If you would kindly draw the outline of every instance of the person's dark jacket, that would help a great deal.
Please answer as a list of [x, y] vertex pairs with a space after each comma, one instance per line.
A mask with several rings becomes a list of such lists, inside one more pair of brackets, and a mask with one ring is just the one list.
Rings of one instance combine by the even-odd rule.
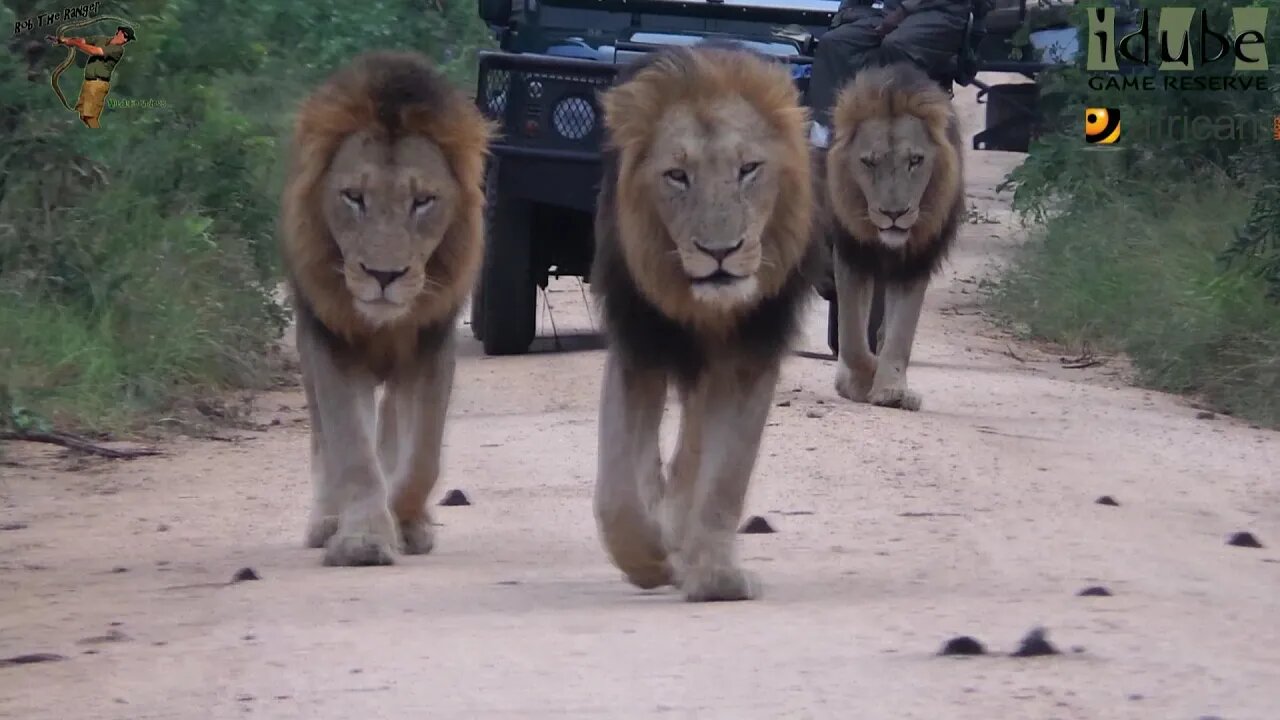
[[[947, 10], [958, 13], [973, 12], [975, 16], [984, 16], [991, 6], [994, 0], [885, 0], [885, 11], [901, 6], [908, 14], [929, 10]], [[856, 13], [858, 8], [871, 5], [872, 0], [842, 0], [833, 20], [833, 26], [849, 22]]]

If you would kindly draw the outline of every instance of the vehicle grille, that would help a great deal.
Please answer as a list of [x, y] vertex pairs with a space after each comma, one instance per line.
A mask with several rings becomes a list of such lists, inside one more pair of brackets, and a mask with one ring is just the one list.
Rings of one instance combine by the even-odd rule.
[[[487, 67], [482, 63], [476, 98], [479, 109], [499, 124], [501, 136], [497, 142], [503, 145], [548, 150], [597, 151], [603, 137], [602, 116], [597, 94], [612, 84], [616, 69], [606, 63], [581, 72], [537, 67], [500, 67], [496, 61]], [[518, 56], [514, 61], [505, 57], [510, 65], [522, 64]]]

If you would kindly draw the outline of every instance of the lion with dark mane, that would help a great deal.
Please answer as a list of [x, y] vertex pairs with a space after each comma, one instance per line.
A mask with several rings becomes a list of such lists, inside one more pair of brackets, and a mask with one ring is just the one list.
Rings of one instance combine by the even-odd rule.
[[[815, 283], [820, 293], [834, 286], [839, 316], [837, 390], [841, 396], [854, 401], [918, 411], [922, 398], [907, 386], [906, 373], [927, 286], [954, 243], [964, 209], [963, 152], [958, 120], [949, 95], [912, 63], [903, 63], [862, 71], [839, 95], [832, 117], [833, 140], [824, 158], [815, 152], [816, 238], [808, 272], [819, 266]], [[885, 287], [885, 318], [879, 356], [871, 352], [867, 332], [876, 279]]]
[[[602, 308], [609, 340], [601, 395], [595, 511], [604, 546], [631, 583], [644, 589], [675, 584], [689, 601], [746, 600], [758, 595], [758, 582], [737, 564], [734, 539], [783, 358], [809, 287], [798, 271], [809, 244], [812, 200], [805, 132], [807, 115], [785, 65], [733, 46], [707, 44], [662, 50], [628, 68], [602, 99], [608, 138], [596, 219], [596, 255], [589, 279]], [[664, 480], [658, 433], [669, 384], [675, 387], [682, 406], [679, 440]]]
[[[297, 342], [311, 423], [311, 464], [315, 498], [306, 538], [308, 547], [325, 547], [325, 565], [391, 565], [394, 552], [429, 553], [435, 541], [426, 503], [439, 474], [442, 437], [454, 372], [453, 327], [478, 271], [482, 252], [483, 168], [492, 128], [471, 102], [424, 58], [414, 53], [378, 52], [362, 55], [324, 82], [302, 103], [294, 127], [291, 166], [282, 199], [282, 251], [297, 321]], [[383, 396], [379, 405], [374, 391], [381, 386]]]

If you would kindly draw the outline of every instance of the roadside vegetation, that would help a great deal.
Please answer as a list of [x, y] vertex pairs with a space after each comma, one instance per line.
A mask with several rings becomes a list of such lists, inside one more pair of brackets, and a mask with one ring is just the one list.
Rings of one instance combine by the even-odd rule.
[[[1072, 347], [1124, 353], [1132, 359], [1143, 386], [1190, 395], [1207, 407], [1272, 427], [1280, 427], [1280, 142], [1273, 136], [1273, 119], [1280, 114], [1280, 0], [1244, 3], [1214, 0], [1196, 5], [1210, 10], [1210, 27], [1226, 27], [1234, 4], [1269, 7], [1267, 91], [1168, 92], [1090, 91], [1083, 65], [1055, 74], [1045, 95], [1053, 131], [1034, 144], [1027, 160], [1006, 181], [1015, 191], [1015, 209], [1036, 224], [1031, 237], [992, 289], [991, 303], [1000, 318], [1027, 336]], [[1120, 107], [1123, 133], [1114, 150], [1087, 150], [1082, 137], [1084, 107]], [[1196, 139], [1191, 132], [1146, 135], [1144, 131], [1173, 117], [1233, 118], [1241, 132]], [[1230, 75], [1233, 63], [1228, 59], [1195, 69], [1191, 75]], [[1088, 25], [1082, 13], [1075, 21], [1083, 49]], [[1198, 35], [1193, 32], [1193, 57], [1205, 58]], [[1182, 2], [1143, 2], [1143, 6], [1186, 5]]]
[[[416, 49], [436, 59], [458, 82], [473, 84], [473, 51], [489, 41], [472, 3], [431, 0], [231, 0], [220, 3], [146, 0], [104, 4], [99, 13], [128, 18], [137, 32], [114, 76], [108, 100], [143, 100], [140, 107], [106, 107], [99, 129], [88, 129], [58, 101], [49, 84], [50, 74], [68, 50], [42, 42], [52, 26], [7, 39], [9, 56], [0, 68], [0, 292], [0, 432], [42, 429], [130, 432], [171, 410], [177, 402], [232, 389], [262, 387], [272, 380], [272, 348], [287, 320], [279, 299], [274, 226], [289, 125], [296, 101], [329, 71], [365, 49]], [[79, 3], [12, 0], [0, 7], [0, 27], [13, 27], [13, 21]], [[77, 100], [85, 55], [60, 78], [69, 105]], [[72, 35], [112, 34], [114, 22], [68, 32]]]

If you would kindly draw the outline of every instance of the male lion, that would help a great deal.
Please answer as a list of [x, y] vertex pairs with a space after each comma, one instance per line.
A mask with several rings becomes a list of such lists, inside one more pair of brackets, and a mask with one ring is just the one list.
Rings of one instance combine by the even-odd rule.
[[[689, 601], [740, 600], [757, 596], [759, 583], [737, 565], [734, 537], [783, 357], [808, 289], [797, 268], [808, 247], [812, 200], [805, 132], [807, 114], [784, 66], [735, 47], [705, 44], [701, 47], [665, 49], [627, 69], [602, 101], [608, 138], [595, 227], [597, 244], [590, 284], [602, 306], [609, 341], [601, 397], [595, 511], [605, 548], [630, 582], [641, 588], [676, 585]], [[659, 446], [659, 427], [669, 382], [675, 385], [683, 408], [678, 445], [664, 482]]]
[[[311, 423], [311, 465], [316, 498], [305, 539], [308, 547], [325, 547], [325, 565], [384, 565], [393, 563], [393, 546], [413, 555], [431, 551], [434, 539], [426, 502], [439, 473], [442, 436], [455, 366], [452, 334], [456, 316], [478, 271], [482, 249], [483, 167], [492, 128], [468, 100], [419, 54], [377, 51], [360, 56], [317, 88], [300, 108], [295, 124], [290, 172], [282, 199], [282, 249], [297, 318], [297, 341]], [[380, 408], [374, 396], [380, 384], [384, 391]]]
[[[927, 286], [955, 240], [964, 207], [963, 158], [958, 119], [948, 94], [911, 62], [861, 72], [840, 94], [833, 115], [833, 140], [825, 159], [815, 157], [818, 241], [833, 244], [832, 260], [839, 319], [837, 392], [849, 400], [918, 411], [922, 398], [907, 387], [906, 373]], [[875, 279], [885, 284], [885, 318], [879, 356], [871, 354], [867, 332]]]

